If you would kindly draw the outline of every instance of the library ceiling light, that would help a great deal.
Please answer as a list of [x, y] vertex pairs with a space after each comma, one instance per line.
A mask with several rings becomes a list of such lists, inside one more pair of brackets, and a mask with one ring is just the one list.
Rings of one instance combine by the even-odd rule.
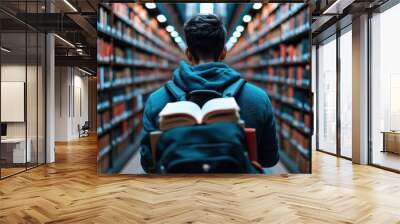
[[161, 14], [157, 16], [157, 20], [161, 23], [163, 23], [167, 21], [167, 18], [163, 15]]
[[154, 3], [145, 3], [145, 7], [148, 9], [155, 9], [156, 8], [156, 4]]
[[67, 0], [63, 0], [65, 4], [67, 4], [74, 12], [78, 12], [78, 10]]
[[92, 75], [93, 74], [89, 72], [78, 67], [78, 71], [79, 70], [84, 73], [88, 75]]
[[60, 36], [56, 34], [53, 35], [62, 41], [69, 46], [73, 48], [75, 48], [75, 45], [74, 45], [65, 39]]
[[178, 36], [179, 37], [175, 37], [175, 39], [174, 39], [176, 43], [178, 43], [182, 42], [182, 38]]
[[174, 31], [175, 29], [173, 26], [169, 25], [166, 27], [166, 29], [169, 33], [170, 32]]
[[257, 10], [262, 8], [262, 3], [254, 3], [253, 5], [253, 9]]
[[245, 31], [244, 30], [244, 27], [241, 25], [240, 25], [236, 27], [236, 31], [241, 32]]
[[229, 41], [233, 43], [236, 43], [237, 42], [237, 38], [235, 37], [231, 37]]
[[247, 23], [251, 21], [252, 17], [249, 15], [245, 15], [243, 18], [243, 22]]
[[172, 33], [171, 31], [171, 36], [175, 38], [175, 37], [179, 36], [178, 32], [174, 31]]
[[237, 31], [236, 30], [233, 34], [234, 37], [239, 38], [241, 35], [241, 33]]
[[0, 48], [2, 52], [3, 51], [7, 53], [10, 53], [12, 51], [6, 48], [2, 47]]
[[202, 3], [198, 4], [200, 5], [200, 14], [213, 14], [214, 12], [214, 3]]

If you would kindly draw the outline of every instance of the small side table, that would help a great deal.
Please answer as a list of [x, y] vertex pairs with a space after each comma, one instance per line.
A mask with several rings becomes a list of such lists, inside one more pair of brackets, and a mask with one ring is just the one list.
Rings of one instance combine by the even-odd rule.
[[389, 152], [393, 153], [400, 154], [400, 131], [384, 131], [380, 133], [383, 133], [383, 148], [382, 152]]

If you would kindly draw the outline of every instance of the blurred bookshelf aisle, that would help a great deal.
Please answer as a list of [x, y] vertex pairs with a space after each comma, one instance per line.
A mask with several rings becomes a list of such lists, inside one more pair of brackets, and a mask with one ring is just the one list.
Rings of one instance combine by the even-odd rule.
[[136, 173], [142, 171], [140, 166], [139, 143], [143, 106], [150, 93], [164, 84], [171, 76], [179, 61], [184, 58], [183, 51], [186, 47], [183, 37], [183, 22], [194, 14], [211, 12], [219, 15], [223, 20], [227, 28], [227, 42], [228, 54], [226, 62], [241, 73], [248, 81], [264, 89], [268, 93], [274, 109], [280, 146], [280, 163], [268, 172], [277, 173], [309, 173], [311, 166], [312, 105], [310, 65], [310, 24], [309, 7], [303, 3], [238, 4], [222, 3], [187, 3], [183, 4], [151, 3], [142, 4], [126, 3], [118, 3], [108, 4], [104, 3], [100, 6], [98, 14], [98, 117], [99, 171], [109, 173]]

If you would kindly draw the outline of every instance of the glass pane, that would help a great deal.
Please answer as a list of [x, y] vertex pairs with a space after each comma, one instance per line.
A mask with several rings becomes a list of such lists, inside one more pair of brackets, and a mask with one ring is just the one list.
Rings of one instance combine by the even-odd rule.
[[31, 155], [31, 151], [26, 149], [26, 137], [25, 102], [26, 80], [26, 32], [17, 32], [3, 32], [1, 35], [1, 42], [2, 48], [7, 50], [1, 50], [1, 112], [2, 134], [1, 145], [2, 177], [8, 176], [25, 170], [26, 161], [30, 162]]
[[341, 143], [341, 155], [347, 157], [352, 158], [352, 34], [351, 30], [341, 35], [340, 40], [340, 70], [341, 68], [340, 77], [340, 109], [341, 131], [340, 135]]
[[38, 84], [38, 144], [37, 142], [38, 148], [38, 163], [41, 164], [45, 163], [45, 69], [44, 71], [45, 63], [45, 56], [46, 58], [45, 49], [45, 35], [40, 33], [39, 35], [38, 48], [38, 56], [39, 60], [38, 69], [38, 80], [37, 78]]
[[336, 153], [336, 40], [334, 37], [333, 40], [325, 44], [319, 46], [318, 51], [318, 149], [325, 151], [332, 153]]
[[393, 169], [400, 170], [400, 107], [399, 103], [400, 87], [400, 64], [398, 60], [398, 52], [400, 52], [400, 45], [398, 41], [400, 38], [400, 34], [395, 27], [398, 27], [398, 21], [400, 21], [400, 4], [398, 4], [380, 14], [374, 15], [371, 20], [372, 30], [372, 53], [371, 57], [372, 61], [372, 69], [371, 86], [372, 90], [371, 105], [371, 119], [372, 123], [371, 127], [372, 141], [372, 163]]
[[37, 50], [38, 42], [38, 37], [36, 32], [28, 31], [27, 35], [28, 41], [27, 40], [28, 48], [27, 79], [26, 85], [27, 91], [26, 99], [27, 107], [26, 106], [27, 114], [27, 139], [28, 147], [27, 149], [31, 151], [30, 156], [30, 162], [28, 162], [28, 168], [33, 167], [37, 165], [38, 156], [37, 149], [38, 151], [37, 143], [38, 121], [37, 117], [38, 113], [37, 101], [38, 95], [37, 96], [38, 66], [37, 68], [38, 60], [38, 48]]

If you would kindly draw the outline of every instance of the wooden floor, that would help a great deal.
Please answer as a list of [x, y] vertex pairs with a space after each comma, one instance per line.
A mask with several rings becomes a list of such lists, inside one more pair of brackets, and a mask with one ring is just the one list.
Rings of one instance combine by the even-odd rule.
[[178, 223], [386, 223], [400, 223], [400, 175], [372, 167], [353, 165], [348, 161], [321, 153], [313, 153], [313, 175], [251, 176], [156, 177], [131, 176], [98, 177], [96, 173], [96, 144], [94, 138], [87, 139], [67, 144], [58, 144], [56, 152], [57, 163], [40, 167], [0, 181], [0, 223]]

